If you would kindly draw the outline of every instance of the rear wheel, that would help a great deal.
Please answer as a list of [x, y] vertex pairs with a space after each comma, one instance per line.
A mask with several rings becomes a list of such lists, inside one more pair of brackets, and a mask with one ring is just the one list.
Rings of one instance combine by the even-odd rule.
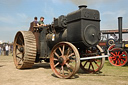
[[50, 55], [50, 62], [51, 68], [56, 76], [60, 78], [70, 78], [76, 73], [79, 68], [80, 64], [80, 56], [78, 51], [76, 47], [72, 44], [68, 42], [62, 42], [57, 44], [53, 47], [53, 48]]
[[13, 47], [14, 51], [13, 49], [13, 57], [14, 63], [16, 67], [16, 68], [20, 69], [27, 68], [31, 68], [33, 65], [35, 61], [36, 55], [36, 42], [35, 37], [31, 31], [20, 31], [16, 34]]

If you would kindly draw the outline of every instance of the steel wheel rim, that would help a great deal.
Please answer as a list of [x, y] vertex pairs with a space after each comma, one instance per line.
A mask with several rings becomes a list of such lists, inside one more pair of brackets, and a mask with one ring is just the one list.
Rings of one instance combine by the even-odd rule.
[[[56, 76], [60, 78], [70, 78], [76, 73], [79, 68], [80, 64], [80, 60], [79, 53], [75, 46], [72, 44], [68, 42], [61, 42], [54, 46], [51, 52], [50, 58], [50, 62], [51, 68]], [[59, 52], [60, 50], [60, 54]]]
[[[87, 73], [93, 73], [97, 72], [101, 70], [104, 64], [105, 60], [105, 58], [99, 58], [97, 59], [93, 59], [82, 61], [80, 62], [80, 66], [83, 71]], [[102, 48], [98, 45], [96, 46], [99, 51], [103, 53], [100, 54], [103, 56], [104, 54]]]
[[[22, 35], [21, 33], [20, 35], [20, 33], [16, 35], [19, 36], [15, 38], [13, 47], [14, 51], [13, 52], [13, 56], [15, 56], [14, 59], [14, 63], [15, 61], [16, 68], [21, 68], [23, 64], [24, 58], [24, 51], [22, 52], [21, 53], [19, 49], [21, 48], [19, 47], [23, 47], [24, 50], [24, 39]], [[17, 54], [18, 54], [18, 55], [17, 56]], [[21, 54], [21, 55], [20, 56], [20, 54]]]
[[110, 55], [108, 59], [110, 63], [111, 64], [115, 66], [123, 66], [127, 63], [128, 59], [127, 56], [127, 52], [126, 51], [122, 51], [122, 52], [120, 51], [124, 49], [121, 48], [112, 48], [114, 49], [110, 49], [108, 50], [114, 51], [116, 52], [110, 52], [111, 55]]

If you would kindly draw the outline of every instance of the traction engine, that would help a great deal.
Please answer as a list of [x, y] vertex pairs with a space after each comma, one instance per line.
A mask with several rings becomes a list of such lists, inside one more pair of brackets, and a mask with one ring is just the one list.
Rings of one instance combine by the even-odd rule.
[[39, 61], [43, 60], [46, 62], [50, 62], [50, 65], [52, 70], [57, 77], [62, 78], [70, 78], [78, 71], [79, 67], [83, 69], [83, 71], [87, 72], [88, 73], [93, 73], [97, 72], [102, 69], [102, 68], [104, 64], [105, 58], [108, 55], [104, 55], [103, 51], [99, 45], [98, 44], [100, 40], [100, 18], [99, 11], [91, 9], [88, 9], [86, 5], [81, 5], [80, 7], [79, 5], [79, 10], [72, 12], [66, 15], [67, 16], [62, 15], [57, 18], [54, 18], [53, 23], [44, 27], [38, 27], [33, 21], [31, 24], [29, 31], [21, 31], [17, 32], [17, 33], [14, 40], [14, 50], [13, 52], [14, 62], [17, 69], [31, 68], [35, 62], [41, 62]]

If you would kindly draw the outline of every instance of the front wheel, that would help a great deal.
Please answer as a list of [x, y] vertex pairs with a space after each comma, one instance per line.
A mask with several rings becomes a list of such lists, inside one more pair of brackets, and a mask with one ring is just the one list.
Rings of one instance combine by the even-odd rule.
[[51, 68], [55, 75], [60, 78], [70, 78], [76, 73], [79, 68], [80, 64], [80, 56], [78, 51], [76, 47], [72, 44], [68, 42], [61, 42], [57, 44], [53, 47], [53, 48], [50, 55], [50, 62]]
[[127, 61], [128, 61], [127, 52], [121, 48], [115, 48], [115, 45], [113, 45], [109, 47], [108, 50], [108, 54], [110, 54], [110, 57], [109, 55], [108, 59], [111, 65], [118, 66], [122, 66], [126, 65]]

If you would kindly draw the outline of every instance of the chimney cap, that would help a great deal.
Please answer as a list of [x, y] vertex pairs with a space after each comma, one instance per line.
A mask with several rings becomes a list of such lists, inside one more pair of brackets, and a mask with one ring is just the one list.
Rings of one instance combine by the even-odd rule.
[[79, 9], [83, 8], [87, 8], [87, 5], [81, 5], [80, 4]]

